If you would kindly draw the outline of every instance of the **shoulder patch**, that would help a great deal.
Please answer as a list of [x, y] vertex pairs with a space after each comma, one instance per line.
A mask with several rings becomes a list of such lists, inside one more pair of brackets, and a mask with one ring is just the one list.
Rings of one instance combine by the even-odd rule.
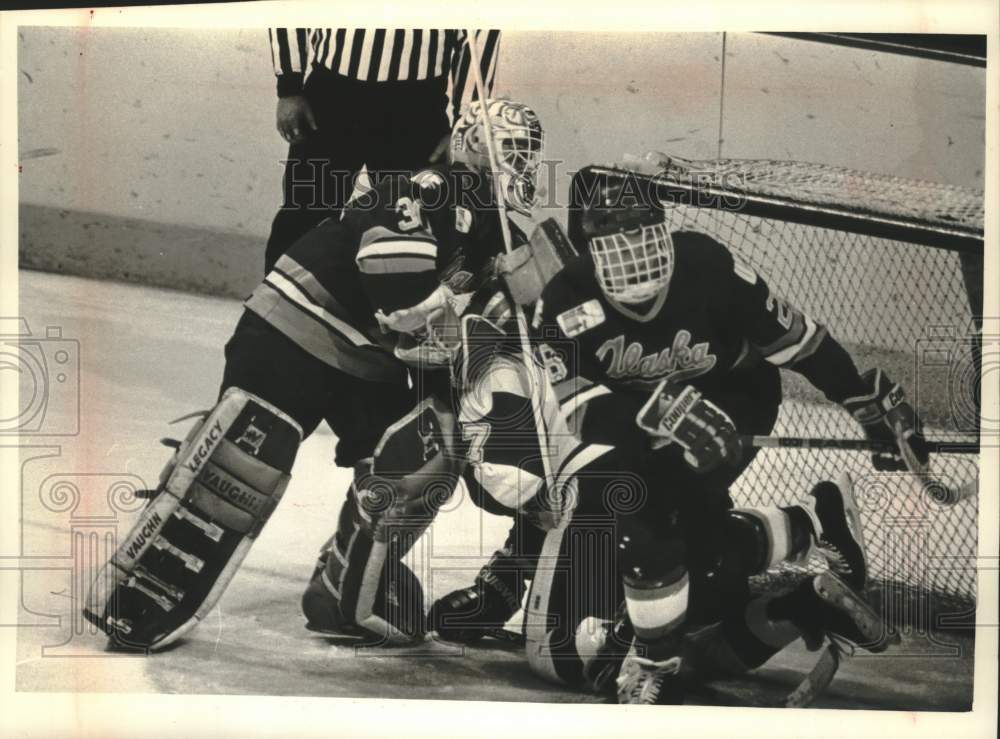
[[567, 337], [572, 338], [603, 323], [606, 319], [603, 307], [597, 299], [592, 299], [584, 303], [561, 313], [556, 318], [557, 322]]
[[472, 223], [472, 215], [469, 210], [461, 206], [456, 206], [455, 211], [455, 219], [456, 217], [455, 227], [457, 232], [467, 234], [470, 232]]
[[757, 282], [758, 276], [756, 272], [745, 262], [739, 257], [733, 254], [733, 269], [736, 274], [745, 281], [752, 285]]

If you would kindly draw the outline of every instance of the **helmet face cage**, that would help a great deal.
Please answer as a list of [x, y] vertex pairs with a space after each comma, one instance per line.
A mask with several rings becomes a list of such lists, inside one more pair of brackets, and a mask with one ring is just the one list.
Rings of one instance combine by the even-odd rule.
[[609, 298], [622, 303], [641, 303], [654, 297], [668, 286], [673, 272], [674, 254], [672, 238], [664, 221], [634, 229], [590, 238], [589, 247], [595, 263], [597, 276], [602, 289]]
[[[543, 158], [544, 134], [536, 114], [525, 105], [511, 101], [490, 99], [486, 101], [501, 183], [501, 195], [507, 206], [525, 215], [529, 215], [537, 196], [537, 173]], [[480, 101], [474, 101], [454, 126], [451, 141], [452, 161], [462, 162], [482, 171], [489, 171], [490, 163], [487, 143], [482, 133]]]

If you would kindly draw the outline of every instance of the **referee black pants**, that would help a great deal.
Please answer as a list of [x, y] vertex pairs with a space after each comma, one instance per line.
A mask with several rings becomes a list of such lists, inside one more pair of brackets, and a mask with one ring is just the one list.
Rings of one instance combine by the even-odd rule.
[[327, 217], [338, 217], [352, 193], [357, 174], [364, 164], [377, 183], [380, 171], [416, 170], [426, 165], [432, 152], [449, 130], [445, 77], [427, 80], [383, 82], [363, 82], [344, 77], [321, 68], [314, 68], [305, 83], [304, 94], [314, 112], [318, 129], [308, 134], [306, 141], [290, 146], [283, 179], [283, 204], [273, 221], [265, 255], [265, 272], [269, 271], [276, 261], [298, 238]]

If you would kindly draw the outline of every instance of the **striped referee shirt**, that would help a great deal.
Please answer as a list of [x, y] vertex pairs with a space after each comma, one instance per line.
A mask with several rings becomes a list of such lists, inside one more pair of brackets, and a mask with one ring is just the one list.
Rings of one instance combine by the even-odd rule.
[[[304, 79], [310, 68], [320, 67], [351, 79], [376, 83], [387, 81], [423, 80], [448, 77], [454, 120], [463, 104], [476, 98], [473, 75], [469, 73], [471, 57], [465, 30], [447, 29], [412, 30], [389, 29], [271, 28], [269, 32], [279, 98], [301, 93]], [[496, 71], [500, 30], [476, 31], [477, 48], [480, 55], [480, 66], [488, 94], [492, 92]]]

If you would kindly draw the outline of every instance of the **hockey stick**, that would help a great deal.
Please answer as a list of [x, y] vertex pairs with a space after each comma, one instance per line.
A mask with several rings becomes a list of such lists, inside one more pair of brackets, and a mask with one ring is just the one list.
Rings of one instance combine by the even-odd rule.
[[522, 633], [513, 631], [509, 629], [501, 627], [491, 628], [486, 630], [485, 635], [498, 641], [518, 646], [524, 646], [526, 642], [526, 638]]
[[809, 673], [804, 676], [799, 684], [786, 695], [780, 698], [770, 697], [764, 698], [746, 697], [709, 683], [699, 683], [688, 686], [688, 690], [695, 696], [707, 699], [707, 705], [715, 705], [760, 708], [803, 708], [811, 706], [829, 686], [833, 680], [840, 665], [843, 654], [839, 647], [832, 641], [827, 641]]
[[[475, 28], [466, 30], [466, 40], [470, 53], [470, 66], [479, 101], [481, 123], [486, 140], [494, 191], [505, 252], [510, 255], [513, 250], [511, 236], [507, 216], [507, 209], [502, 194], [498, 159], [487, 107], [487, 98], [475, 35]], [[547, 435], [537, 392], [530, 392], [533, 415], [542, 459], [546, 487], [550, 495], [554, 494], [554, 480], [549, 459]], [[522, 307], [512, 300], [524, 363], [529, 377], [537, 377], [528, 334], [528, 325]]]
[[[897, 450], [895, 444], [888, 441], [883, 442], [864, 439], [848, 439], [804, 437], [758, 436], [741, 436], [741, 440], [745, 446], [759, 448], [831, 449], [838, 450], [893, 452]], [[980, 450], [978, 440], [966, 442], [927, 440], [930, 453], [978, 454]]]
[[[877, 452], [896, 452], [896, 446], [891, 442], [882, 442], [863, 439], [840, 439], [797, 437], [752, 436], [740, 436], [745, 447], [764, 448], [845, 450]], [[918, 479], [924, 492], [940, 505], [950, 506], [976, 496], [978, 491], [978, 479], [969, 480], [956, 488], [949, 487], [931, 474], [914, 472], [914, 476]], [[980, 450], [978, 441], [960, 442], [939, 440], [927, 442], [930, 453], [978, 454]]]
[[840, 661], [840, 651], [835, 643], [829, 642], [811, 671], [805, 678], [785, 699], [780, 707], [795, 708], [804, 708], [812, 704], [815, 700], [831, 683], [839, 667]]

